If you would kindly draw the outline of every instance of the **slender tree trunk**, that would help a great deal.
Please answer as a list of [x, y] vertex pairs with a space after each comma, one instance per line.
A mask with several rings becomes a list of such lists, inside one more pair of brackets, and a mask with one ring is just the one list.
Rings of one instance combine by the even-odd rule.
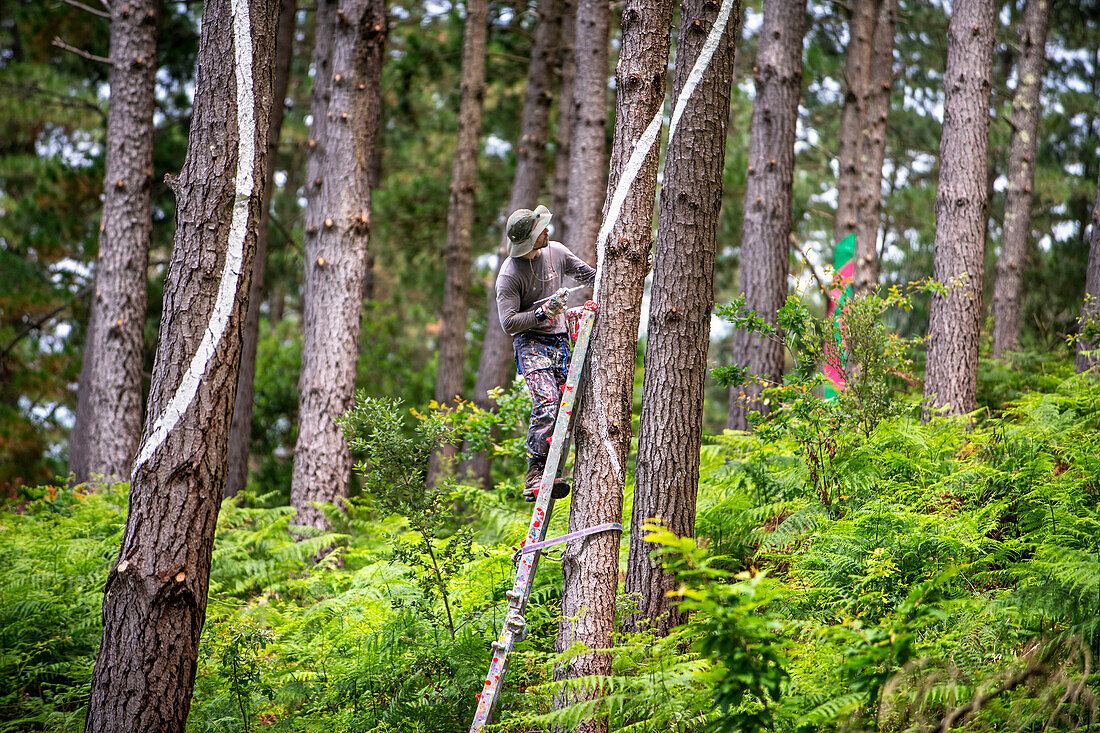
[[[732, 72], [740, 22], [740, 0], [727, 0], [728, 13], [710, 0], [683, 0], [680, 18], [673, 98], [678, 98], [689, 82], [690, 73], [715, 25], [724, 26], [712, 59], [685, 108], [674, 135], [669, 140], [662, 188], [648, 331], [634, 501], [625, 591], [638, 605], [638, 614], [628, 622], [636, 631], [648, 625], [663, 634], [686, 619], [686, 614], [675, 608], [667, 594], [676, 587], [674, 578], [649, 557], [654, 546], [644, 540], [643, 524], [657, 518], [679, 536], [694, 537], [702, 421], [713, 294], [716, 241], [723, 186], [723, 174]], [[805, 7], [800, 5], [797, 14], [801, 20]]]
[[861, 135], [855, 260], [854, 287], [855, 292], [873, 292], [878, 286], [879, 269], [878, 260], [878, 243], [881, 226], [882, 173], [886, 150], [887, 123], [890, 110], [898, 0], [880, 0], [875, 27], [872, 60]]
[[263, 190], [277, 2], [272, 0], [212, 0], [204, 7], [194, 108], [187, 155], [181, 175], [172, 183], [178, 198], [178, 224], [165, 288], [163, 317], [142, 442], [132, 470], [128, 516], [119, 554], [107, 578], [103, 607], [103, 639], [92, 680], [86, 732], [184, 731], [192, 693], [200, 635], [204, 622], [215, 524], [224, 487], [226, 451], [240, 356], [240, 326], [246, 312], [250, 275]]
[[452, 404], [456, 396], [462, 395], [472, 240], [474, 192], [477, 184], [477, 168], [485, 79], [485, 67], [488, 21], [488, 0], [467, 0], [463, 50], [457, 142], [451, 178], [446, 251], [446, 273], [435, 397], [441, 404]]
[[1023, 274], [1031, 231], [1031, 221], [1039, 113], [1039, 102], [1045, 58], [1045, 47], [1052, 0], [1028, 0], [1020, 33], [1021, 49], [1017, 66], [1017, 80], [1013, 99], [1012, 136], [1009, 161], [1001, 253], [998, 263], [993, 298], [993, 356], [999, 357], [1018, 348], [1019, 324], [1024, 285]]
[[966, 414], [975, 408], [977, 369], [982, 297], [988, 131], [995, 12], [992, 0], [955, 0], [948, 32], [948, 55], [944, 81], [945, 95], [934, 247], [934, 280], [948, 290], [946, 295], [932, 294], [925, 389], [925, 421], [940, 409], [949, 414]]
[[[569, 187], [565, 217], [568, 222], [566, 245], [585, 262], [592, 264], [596, 258], [595, 244], [601, 221], [601, 211], [606, 193], [608, 92], [608, 37], [610, 21], [609, 0], [578, 0], [575, 29], [575, 71], [573, 93], [572, 133], [569, 166]], [[570, 305], [578, 305], [591, 298], [591, 289], [583, 288], [571, 294]]]
[[880, 0], [853, 0], [849, 21], [849, 38], [844, 73], [844, 91], [838, 153], [837, 212], [834, 224], [834, 236], [838, 242], [850, 234], [855, 234], [858, 227], [858, 207], [861, 161], [862, 126], [866, 118], [867, 101], [871, 83], [871, 69], [874, 56], [874, 38]]
[[[765, 5], [754, 73], [756, 92], [754, 104], [742, 231], [741, 282], [747, 305], [773, 324], [787, 296], [792, 208], [794, 149], [801, 86], [806, 0], [772, 0]], [[734, 337], [734, 360], [774, 384], [782, 379], [784, 357], [781, 343], [739, 330]], [[748, 430], [748, 414], [754, 410], [767, 411], [758, 397], [763, 385], [753, 384], [730, 389], [727, 427], [736, 430]]]
[[[643, 288], [651, 242], [662, 111], [672, 11], [671, 0], [628, 0], [622, 15], [623, 42], [616, 74], [617, 104], [609, 192], [622, 185], [625, 198], [609, 195], [605, 210], [604, 238], [597, 255], [598, 271], [595, 292], [600, 303], [589, 353], [588, 376], [581, 390], [582, 405], [576, 424], [576, 464], [585, 468], [576, 475], [570, 514], [570, 530], [621, 519], [627, 455], [630, 444], [635, 358]], [[608, 531], [568, 544], [563, 562], [563, 593], [561, 621], [556, 646], [560, 652], [578, 641], [594, 651], [611, 647], [615, 621], [620, 534]], [[609, 655], [595, 651], [575, 657], [560, 674], [572, 678], [611, 673]], [[587, 732], [608, 730], [605, 718], [586, 722], [576, 730]], [[578, 49], [587, 48], [579, 39]]]
[[111, 4], [110, 94], [105, 151], [106, 168], [103, 211], [89, 328], [78, 394], [77, 420], [74, 426], [70, 470], [78, 483], [99, 475], [108, 481], [126, 480], [140, 438], [142, 415], [142, 378], [147, 290], [147, 266], [152, 226], [151, 207], [157, 38], [160, 0], [133, 0]]
[[553, 211], [559, 219], [555, 221], [555, 239], [564, 243], [569, 241], [567, 214], [568, 208], [570, 162], [575, 109], [574, 100], [574, 88], [576, 73], [576, 29], [578, 0], [560, 0], [561, 12], [561, 32], [558, 47], [558, 64], [560, 79], [555, 147], [555, 157], [552, 199]]
[[[539, 18], [528, 68], [526, 96], [522, 116], [520, 138], [516, 146], [516, 164], [508, 213], [519, 208], [534, 208], [543, 186], [553, 82], [553, 64], [558, 52], [558, 44], [561, 33], [563, 4], [561, 0], [543, 0], [539, 7]], [[488, 396], [488, 390], [507, 385], [515, 372], [513, 358], [512, 339], [501, 328], [495, 294], [495, 278], [488, 288], [489, 294], [488, 319], [480, 357], [474, 397], [475, 404], [484, 409], [493, 409], [494, 403]], [[489, 488], [491, 484], [490, 461], [487, 454], [479, 454], [472, 459], [466, 469], [482, 487]], [[507, 256], [507, 237], [505, 233], [498, 249], [498, 260], [501, 265]], [[563, 212], [555, 212], [555, 224]]]
[[[1082, 327], [1087, 323], [1100, 324], [1100, 183], [1098, 183], [1098, 191], [1096, 200], [1092, 210], [1090, 247], [1086, 278], [1085, 296], [1081, 316]], [[1100, 348], [1100, 343], [1084, 339], [1077, 341], [1076, 371], [1080, 373], [1100, 366], [1100, 359], [1088, 356], [1085, 352]]]
[[362, 305], [361, 299], [370, 228], [370, 174], [380, 113], [380, 84], [387, 24], [384, 0], [320, 0], [317, 5], [313, 113], [309, 191], [306, 215], [302, 370], [299, 382], [299, 431], [294, 460], [291, 497], [299, 525], [328, 528], [327, 517], [312, 502], [339, 502], [347, 496], [351, 462], [350, 451], [335, 422], [350, 407], [354, 394]]
[[234, 495], [245, 488], [248, 476], [252, 428], [253, 403], [255, 395], [256, 358], [259, 330], [260, 310], [263, 299], [267, 248], [271, 218], [271, 200], [274, 188], [274, 175], [278, 160], [278, 152], [293, 50], [297, 0], [280, 0], [275, 52], [273, 103], [270, 118], [264, 193], [258, 230], [248, 309], [244, 324], [240, 373], [229, 439], [228, 468], [225, 492], [226, 496]]

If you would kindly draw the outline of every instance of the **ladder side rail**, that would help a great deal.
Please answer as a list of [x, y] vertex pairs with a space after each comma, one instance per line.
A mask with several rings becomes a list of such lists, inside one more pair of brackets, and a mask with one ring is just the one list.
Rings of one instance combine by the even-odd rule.
[[[544, 540], [553, 508], [552, 487], [559, 471], [564, 464], [564, 452], [568, 450], [574, 410], [587, 354], [595, 315], [595, 310], [586, 310], [583, 314], [551, 440], [550, 449], [528, 531], [523, 545]], [[510, 654], [516, 641], [523, 638], [525, 622], [523, 616], [531, 590], [540, 552], [521, 554], [512, 589], [507, 593], [509, 605], [501, 634], [493, 645], [493, 657], [480, 694], [470, 733], [481, 733], [489, 721], [496, 706], [507, 669]]]

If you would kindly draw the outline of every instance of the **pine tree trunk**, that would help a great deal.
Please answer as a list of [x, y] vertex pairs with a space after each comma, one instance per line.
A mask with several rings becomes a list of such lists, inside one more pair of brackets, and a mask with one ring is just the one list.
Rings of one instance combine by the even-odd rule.
[[147, 266], [152, 226], [151, 201], [158, 18], [160, 11], [160, 0], [132, 0], [111, 4], [110, 94], [105, 151], [104, 204], [90, 320], [78, 395], [77, 419], [73, 431], [70, 470], [78, 483], [99, 475], [108, 481], [126, 480], [140, 439], [142, 415], [142, 379], [147, 288]]
[[[566, 246], [587, 263], [595, 262], [595, 242], [601, 221], [601, 211], [606, 193], [608, 92], [608, 38], [610, 18], [609, 0], [578, 0], [575, 29], [575, 69], [573, 95], [572, 132], [569, 166], [569, 187], [565, 217], [568, 222]], [[591, 289], [583, 288], [571, 294], [570, 305], [578, 305], [591, 298]]]
[[361, 299], [370, 227], [370, 174], [380, 113], [380, 83], [387, 26], [384, 0], [320, 0], [317, 6], [313, 113], [312, 145], [305, 224], [305, 285], [303, 295], [303, 354], [299, 390], [299, 432], [294, 459], [291, 500], [297, 512], [296, 524], [323, 529], [329, 525], [326, 516], [312, 502], [341, 502], [347, 495], [352, 457], [335, 421], [350, 407], [354, 394], [362, 305]]
[[555, 240], [565, 243], [569, 241], [567, 214], [569, 190], [569, 175], [575, 107], [574, 102], [574, 88], [576, 72], [576, 29], [578, 0], [560, 0], [561, 12], [561, 32], [558, 47], [558, 65], [560, 80], [558, 104], [552, 203], [552, 210], [559, 218], [555, 223]]
[[142, 442], [132, 472], [128, 517], [118, 557], [107, 578], [103, 605], [103, 639], [92, 680], [86, 732], [184, 731], [195, 677], [199, 641], [205, 615], [215, 525], [224, 486], [226, 449], [240, 358], [240, 329], [246, 310], [256, 228], [263, 194], [267, 130], [272, 94], [272, 57], [277, 2], [271, 0], [213, 0], [204, 7], [193, 118], [187, 155], [181, 175], [174, 183], [178, 201], [178, 223], [165, 290], [162, 323]]
[[[643, 288], [651, 242], [660, 132], [660, 114], [664, 96], [672, 7], [671, 0], [628, 0], [622, 14], [622, 45], [616, 75], [617, 103], [609, 192], [623, 180], [626, 196], [617, 215], [614, 196], [609, 196], [604, 213], [611, 230], [598, 256], [599, 268], [595, 290], [600, 306], [588, 358], [588, 374], [581, 391], [582, 402], [576, 428], [576, 464], [584, 469], [576, 475], [570, 514], [570, 530], [621, 519], [627, 454], [630, 446], [635, 358]], [[611, 647], [615, 621], [620, 534], [608, 531], [568, 544], [563, 562], [563, 592], [561, 622], [555, 647], [560, 651], [579, 641], [594, 651]], [[610, 656], [596, 651], [573, 658], [560, 675], [571, 678], [610, 673]], [[586, 733], [607, 730], [607, 718], [588, 721], [577, 729]], [[657, 122], [655, 144], [648, 144], [643, 136]], [[637, 147], [641, 166], [633, 170], [628, 162]], [[578, 32], [578, 49], [587, 49]]]
[[[520, 138], [516, 146], [516, 163], [508, 212], [521, 208], [534, 208], [543, 186], [552, 94], [554, 60], [557, 56], [562, 20], [563, 3], [559, 0], [543, 0], [539, 7], [539, 18], [527, 74], [527, 88], [522, 116]], [[494, 403], [488, 396], [488, 390], [508, 385], [515, 371], [511, 338], [501, 328], [496, 302], [495, 277], [488, 289], [489, 295], [488, 318], [480, 357], [474, 396], [475, 404], [484, 409], [493, 409]], [[480, 486], [491, 488], [490, 460], [487, 454], [480, 454], [471, 459], [466, 469]], [[505, 233], [498, 249], [498, 260], [502, 265], [507, 255], [507, 237]], [[562, 212], [555, 211], [555, 227]]]
[[435, 399], [441, 404], [451, 404], [463, 394], [464, 361], [471, 260], [474, 194], [477, 183], [477, 168], [485, 79], [485, 66], [488, 25], [488, 0], [467, 0], [463, 50], [457, 141], [450, 186], [446, 250], [446, 270], [435, 394]]
[[[1086, 277], [1085, 297], [1081, 315], [1082, 324], [1089, 322], [1096, 323], [1100, 322], [1100, 183], [1098, 183], [1098, 191], [1096, 200], [1092, 210], [1090, 246]], [[1080, 373], [1100, 366], [1100, 359], [1089, 356], [1084, 352], [1100, 348], [1100, 343], [1092, 342], [1082, 339], [1077, 342], [1076, 371]]]
[[[777, 312], [787, 298], [793, 185], [794, 149], [801, 86], [806, 0], [773, 0], [765, 5], [754, 71], [756, 94], [754, 105], [742, 230], [741, 267], [741, 289], [746, 297], [746, 305], [774, 324]], [[784, 357], [781, 343], [739, 330], [734, 336], [734, 361], [775, 384], [782, 379]], [[730, 389], [727, 427], [736, 430], [748, 430], [748, 414], [755, 409], [762, 412], [767, 410], [758, 397], [763, 385], [752, 384]]]
[[656, 518], [680, 537], [694, 537], [702, 421], [713, 294], [716, 237], [723, 190], [723, 171], [732, 73], [740, 23], [740, 0], [726, 0], [731, 7], [725, 16], [712, 0], [684, 0], [681, 10], [673, 98], [678, 98], [714, 24], [724, 26], [720, 41], [668, 144], [661, 195], [647, 342], [634, 501], [625, 587], [627, 597], [637, 601], [638, 613], [627, 624], [637, 631], [649, 625], [662, 635], [686, 619], [686, 614], [676, 609], [667, 594], [676, 588], [675, 578], [649, 558], [654, 546], [644, 540], [643, 524]]
[[1001, 250], [993, 296], [993, 356], [999, 358], [1007, 351], [1015, 351], [1018, 347], [1020, 316], [1024, 285], [1023, 276], [1031, 230], [1031, 221], [1039, 116], [1039, 102], [1045, 59], [1045, 47], [1052, 0], [1028, 0], [1020, 33], [1021, 49], [1017, 66], [1017, 81], [1013, 97], [1012, 138], [1011, 142]]
[[874, 55], [874, 38], [880, 0], [853, 0], [849, 21], [849, 38], [844, 73], [844, 91], [838, 149], [837, 211], [834, 226], [834, 235], [837, 242], [856, 232], [858, 227], [858, 206], [861, 164], [862, 126], [866, 118], [867, 100], [871, 82], [871, 68]]
[[256, 251], [249, 296], [249, 304], [243, 330], [241, 363], [235, 405], [229, 438], [228, 467], [225, 495], [232, 496], [245, 488], [248, 476], [252, 429], [253, 404], [255, 393], [256, 357], [259, 331], [260, 311], [263, 299], [268, 237], [271, 224], [271, 200], [274, 188], [274, 175], [278, 160], [278, 152], [293, 50], [297, 4], [296, 0], [280, 0], [275, 52], [273, 99], [270, 121], [266, 163], [264, 194], [258, 227]]
[[948, 32], [948, 54], [944, 83], [945, 95], [934, 247], [934, 280], [947, 289], [947, 296], [933, 293], [930, 314], [929, 342], [925, 387], [925, 421], [940, 410], [948, 414], [964, 414], [975, 409], [978, 353], [982, 308], [982, 296], [987, 157], [994, 18], [993, 0], [955, 0]]
[[878, 249], [879, 234], [881, 227], [882, 173], [886, 150], [887, 123], [890, 110], [898, 0], [880, 0], [875, 26], [873, 51], [860, 148], [860, 173], [857, 206], [857, 221], [854, 278], [854, 292], [872, 292], [877, 289], [879, 276]]

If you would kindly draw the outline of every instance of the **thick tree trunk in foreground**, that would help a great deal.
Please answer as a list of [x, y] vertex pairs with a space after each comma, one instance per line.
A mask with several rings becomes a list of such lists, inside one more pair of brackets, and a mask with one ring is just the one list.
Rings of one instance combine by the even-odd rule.
[[[569, 167], [569, 185], [567, 209], [564, 213], [568, 222], [567, 239], [562, 242], [587, 263], [594, 264], [596, 256], [595, 248], [606, 191], [607, 152], [606, 133], [608, 110], [608, 41], [610, 9], [608, 0], [578, 0], [575, 29], [575, 69], [573, 93], [572, 134]], [[582, 288], [571, 295], [570, 305], [579, 305], [592, 296], [590, 288]]]
[[274, 188], [274, 175], [278, 160], [278, 152], [293, 50], [297, 0], [280, 0], [278, 25], [275, 43], [275, 61], [272, 108], [270, 118], [264, 190], [247, 314], [244, 322], [241, 362], [237, 392], [229, 439], [228, 467], [225, 496], [234, 495], [245, 488], [248, 476], [252, 428], [253, 403], [255, 395], [256, 358], [261, 307], [263, 298], [267, 247], [271, 218], [271, 200]]
[[[801, 88], [803, 47], [806, 9], [805, 0], [771, 0], [765, 7], [754, 71], [756, 94], [754, 105], [743, 221], [743, 236], [741, 254], [741, 289], [746, 297], [746, 305], [774, 324], [777, 312], [786, 299], [792, 213], [792, 188], [796, 129]], [[782, 379], [784, 355], [781, 343], [739, 330], [734, 337], [734, 361], [774, 384]], [[748, 414], [753, 410], [766, 411], [758, 396], [764, 385], [733, 386], [730, 390], [727, 427], [736, 430], [748, 430]]]
[[[616, 74], [617, 106], [609, 191], [613, 193], [622, 181], [626, 198], [608, 197], [604, 227], [611, 227], [598, 253], [599, 269], [595, 290], [600, 305], [588, 358], [589, 370], [581, 391], [581, 406], [576, 427], [576, 464], [584, 468], [576, 474], [570, 516], [570, 530], [621, 519], [627, 455], [630, 446], [634, 368], [643, 287], [650, 247], [660, 137], [661, 109], [664, 96], [672, 9], [671, 0], [628, 0], [622, 16], [623, 42]], [[562, 612], [556, 648], [561, 651], [578, 642], [595, 651], [611, 647], [614, 629], [618, 576], [619, 532], [606, 532], [567, 544], [564, 560]], [[570, 678], [610, 673], [610, 656], [596, 651], [576, 656], [560, 674]], [[578, 730], [587, 732], [608, 730], [605, 718], [586, 722]], [[586, 49], [578, 37], [578, 49]]]
[[[1081, 318], [1082, 323], [1100, 321], [1100, 183], [1098, 183], [1098, 193], [1092, 212], [1090, 245], [1086, 279], [1085, 297], [1082, 309]], [[1100, 348], [1100, 343], [1079, 340], [1077, 344], [1076, 369], [1078, 373], [1100, 366], [1100, 359], [1087, 356], [1084, 352]]]
[[184, 732], [195, 675], [199, 640], [205, 616], [215, 524], [224, 486], [226, 449], [240, 358], [240, 326], [245, 313], [263, 187], [276, 9], [276, 0], [211, 0], [204, 8], [194, 109], [187, 155], [182, 173], [174, 185], [178, 200], [178, 224], [165, 288], [163, 318], [142, 443], [132, 471], [128, 518], [119, 554], [106, 582], [103, 609], [103, 639], [93, 675], [86, 731], [129, 733], [133, 731]]
[[642, 525], [656, 518], [679, 536], [694, 536], [704, 393], [712, 307], [717, 226], [722, 197], [724, 158], [735, 45], [739, 36], [740, 0], [727, 0], [728, 12], [709, 0], [684, 0], [681, 10], [673, 98], [678, 99], [714, 25], [725, 26], [718, 45], [669, 142], [664, 171], [651, 298], [634, 501], [625, 589], [627, 596], [638, 601], [638, 613], [629, 624], [637, 630], [649, 625], [662, 634], [685, 620], [687, 615], [676, 608], [667, 594], [676, 588], [675, 579], [649, 557], [654, 546], [644, 540]]
[[142, 415], [142, 379], [147, 288], [147, 265], [152, 225], [151, 210], [155, 102], [154, 87], [157, 58], [158, 0], [133, 0], [111, 4], [110, 94], [105, 151], [104, 201], [90, 323], [79, 387], [77, 417], [73, 432], [70, 470], [78, 483], [99, 475], [108, 481], [126, 480], [140, 439]]
[[871, 83], [871, 73], [874, 51], [874, 38], [880, 0], [854, 0], [849, 15], [849, 36], [843, 81], [844, 95], [842, 108], [838, 155], [837, 209], [833, 235], [838, 242], [857, 231], [862, 132], [862, 127], [866, 118], [867, 101]]
[[[557, 55], [561, 31], [563, 3], [559, 0], [543, 0], [539, 7], [539, 18], [528, 68], [527, 87], [521, 123], [520, 138], [516, 146], [516, 162], [508, 213], [520, 208], [533, 208], [537, 205], [544, 178], [553, 80], [553, 62]], [[492, 409], [495, 404], [488, 396], [488, 390], [508, 385], [515, 373], [512, 340], [502, 329], [497, 308], [494, 278], [489, 287], [488, 319], [480, 357], [474, 396], [474, 403], [484, 409]], [[490, 461], [487, 454], [480, 454], [471, 459], [466, 469], [484, 489], [491, 486]], [[506, 232], [498, 249], [498, 259], [501, 266], [507, 256], [507, 236]], [[556, 227], [563, 212], [554, 211]]]
[[936, 208], [936, 228], [934, 244], [934, 281], [948, 289], [946, 296], [934, 293], [931, 302], [929, 340], [925, 386], [925, 421], [942, 408], [948, 414], [968, 413], [974, 409], [981, 315], [984, 239], [987, 197], [986, 178], [994, 18], [993, 0], [956, 0], [948, 31], [948, 53], [944, 84], [945, 92], [944, 119], [940, 149], [940, 169]]
[[380, 83], [387, 26], [384, 0], [320, 0], [317, 10], [317, 40], [315, 48], [315, 95], [311, 105], [315, 124], [310, 136], [313, 153], [307, 185], [311, 195], [306, 212], [302, 371], [299, 382], [299, 432], [294, 459], [291, 500], [298, 514], [295, 523], [322, 529], [328, 526], [327, 517], [311, 502], [338, 502], [347, 496], [351, 464], [350, 451], [335, 422], [351, 405], [354, 395], [362, 306], [361, 299], [370, 227], [370, 172], [374, 157], [374, 143], [380, 115]]
[[1040, 115], [1038, 110], [1045, 58], [1045, 47], [1052, 0], [1028, 0], [1020, 33], [1021, 49], [1017, 66], [1017, 81], [1013, 97], [1012, 136], [1009, 161], [1001, 253], [998, 263], [993, 298], [993, 356], [999, 358], [1007, 351], [1015, 351], [1018, 347], [1020, 316], [1024, 287], [1023, 274], [1030, 237], [1038, 127]]
[[855, 258], [854, 287], [855, 292], [872, 292], [877, 289], [879, 277], [878, 243], [881, 226], [882, 173], [886, 150], [887, 123], [890, 110], [898, 0], [880, 0], [875, 26], [871, 68], [861, 133]]

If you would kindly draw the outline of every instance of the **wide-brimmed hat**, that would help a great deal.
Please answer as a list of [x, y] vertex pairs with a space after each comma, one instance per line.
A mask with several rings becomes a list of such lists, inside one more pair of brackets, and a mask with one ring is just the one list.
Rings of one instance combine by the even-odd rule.
[[549, 224], [553, 214], [543, 205], [539, 205], [534, 210], [526, 209], [519, 209], [512, 213], [508, 219], [507, 234], [509, 239], [508, 252], [509, 256], [514, 258], [523, 256], [531, 252], [536, 241]]

